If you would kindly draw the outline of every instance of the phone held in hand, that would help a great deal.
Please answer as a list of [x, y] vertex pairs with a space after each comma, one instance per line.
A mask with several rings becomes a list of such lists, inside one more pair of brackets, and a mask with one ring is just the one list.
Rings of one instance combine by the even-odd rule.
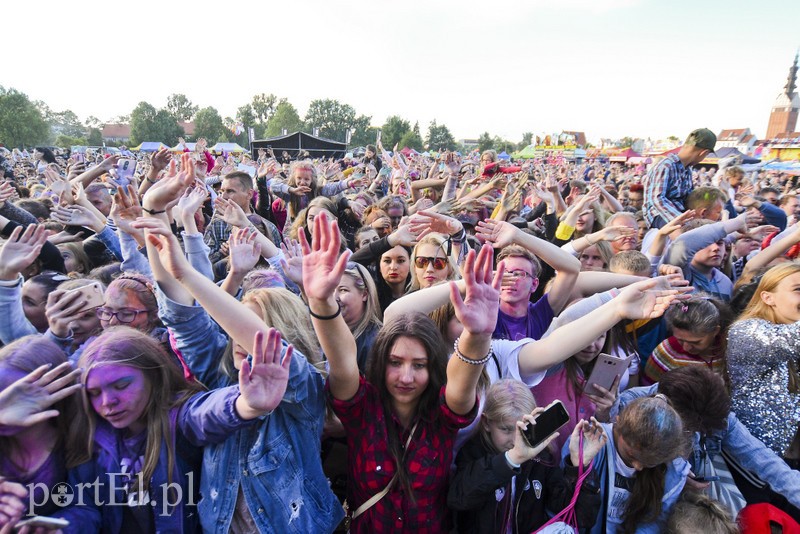
[[540, 444], [550, 436], [569, 422], [570, 418], [566, 408], [560, 400], [555, 400], [541, 413], [534, 420], [536, 424], [529, 424], [522, 435], [529, 447], [534, 448]]
[[121, 184], [125, 184], [131, 180], [135, 172], [137, 164], [136, 160], [130, 159], [121, 159], [118, 163], [117, 172], [118, 180]]
[[594, 386], [598, 385], [603, 388], [610, 391], [616, 377], [625, 373], [631, 362], [632, 356], [625, 358], [619, 358], [602, 352], [597, 358], [591, 374], [584, 388], [584, 392], [591, 395], [602, 395]]
[[94, 309], [103, 305], [104, 303], [104, 295], [102, 285], [96, 281], [87, 285], [67, 291], [61, 298], [66, 298], [71, 294], [79, 293], [81, 298], [83, 298], [87, 302], [83, 309], [84, 310]]

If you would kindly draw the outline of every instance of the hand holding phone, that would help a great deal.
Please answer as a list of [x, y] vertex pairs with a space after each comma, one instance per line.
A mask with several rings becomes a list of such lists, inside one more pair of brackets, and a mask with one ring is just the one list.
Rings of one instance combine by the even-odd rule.
[[538, 414], [534, 415], [538, 409], [531, 414], [531, 419], [522, 433], [523, 438], [529, 447], [535, 448], [555, 433], [562, 427], [568, 423], [570, 419], [567, 411], [561, 400], [555, 400]]

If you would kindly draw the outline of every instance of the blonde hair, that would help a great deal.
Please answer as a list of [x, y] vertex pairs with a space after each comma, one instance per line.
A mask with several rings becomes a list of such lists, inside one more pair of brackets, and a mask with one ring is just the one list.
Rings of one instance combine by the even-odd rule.
[[[486, 395], [486, 401], [482, 416], [488, 421], [513, 421], [514, 424], [521, 419], [523, 415], [531, 413], [537, 406], [533, 395], [528, 387], [520, 381], [513, 379], [502, 379], [490, 386]], [[491, 436], [485, 425], [480, 425], [480, 435], [484, 446], [491, 450], [498, 452], [492, 442]]]
[[351, 279], [357, 289], [367, 296], [365, 303], [365, 308], [358, 322], [352, 329], [353, 337], [358, 338], [372, 323], [380, 327], [382, 311], [380, 305], [374, 280], [366, 268], [356, 262], [348, 262], [343, 275]]
[[750, 319], [762, 319], [773, 323], [780, 324], [785, 322], [778, 317], [773, 307], [767, 305], [762, 298], [762, 293], [767, 292], [774, 292], [781, 281], [790, 276], [795, 274], [800, 273], [800, 264], [794, 262], [779, 265], [772, 267], [764, 274], [747, 306], [739, 317], [738, 321]]
[[[314, 199], [318, 195], [317, 171], [313, 164], [309, 161], [295, 161], [290, 166], [289, 173], [289, 177], [287, 181], [288, 186], [294, 187], [297, 186], [297, 172], [307, 170], [311, 172], [311, 182], [310, 187], [311, 191], [305, 195], [308, 200]], [[289, 202], [287, 204], [287, 210], [290, 220], [295, 219], [301, 210], [301, 198], [295, 195], [291, 195]]]
[[451, 254], [447, 254], [446, 246], [449, 238], [443, 234], [431, 233], [422, 238], [413, 249], [410, 260], [411, 264], [411, 279], [409, 291], [415, 291], [420, 289], [420, 283], [416, 274], [415, 261], [418, 248], [422, 245], [433, 245], [438, 248], [442, 248], [445, 253], [447, 264], [448, 273], [446, 279], [451, 280], [459, 278], [458, 273], [458, 269], [455, 261]]
[[[321, 362], [321, 350], [311, 324], [307, 309], [300, 298], [285, 288], [260, 288], [252, 290], [245, 294], [241, 300], [243, 304], [252, 303], [258, 308], [260, 317], [268, 326], [273, 327], [279, 331], [284, 339], [302, 353], [311, 364], [317, 364]], [[230, 340], [220, 363], [221, 370], [229, 377], [234, 379], [239, 375], [233, 364], [233, 341]]]
[[680, 500], [675, 504], [667, 521], [665, 534], [693, 534], [697, 532], [702, 532], [706, 534], [739, 534], [740, 530], [727, 509], [717, 501], [702, 493], [684, 492]]

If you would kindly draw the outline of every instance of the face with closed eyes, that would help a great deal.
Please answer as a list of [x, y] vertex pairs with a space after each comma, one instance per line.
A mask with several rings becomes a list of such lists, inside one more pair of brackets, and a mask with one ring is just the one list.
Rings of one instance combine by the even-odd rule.
[[142, 371], [133, 367], [117, 364], [103, 364], [90, 369], [86, 377], [85, 385], [86, 393], [93, 407], [97, 414], [118, 430], [126, 430], [131, 434], [137, 434], [146, 429], [145, 411], [148, 405], [150, 394], [150, 387]]

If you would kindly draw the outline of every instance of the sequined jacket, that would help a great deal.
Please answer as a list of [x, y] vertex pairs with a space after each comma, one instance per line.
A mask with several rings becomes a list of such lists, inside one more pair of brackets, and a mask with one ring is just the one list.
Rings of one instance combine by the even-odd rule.
[[749, 431], [777, 454], [782, 457], [796, 434], [800, 420], [800, 386], [797, 382], [797, 371], [800, 360], [800, 322], [789, 324], [777, 324], [761, 319], [750, 319], [734, 323], [728, 333], [728, 365], [731, 387], [732, 409]]

